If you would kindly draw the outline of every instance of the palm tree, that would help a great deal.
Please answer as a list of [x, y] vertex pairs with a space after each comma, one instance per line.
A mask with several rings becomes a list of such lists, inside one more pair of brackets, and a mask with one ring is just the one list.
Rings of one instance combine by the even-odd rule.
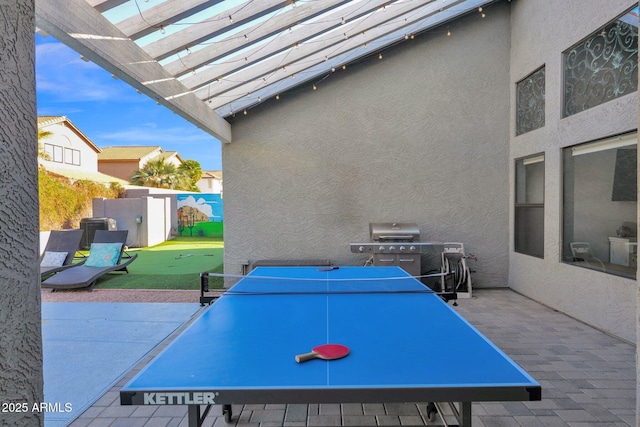
[[178, 168], [178, 170], [187, 175], [191, 179], [190, 191], [198, 192], [200, 191], [197, 186], [197, 182], [201, 179], [202, 175], [202, 169], [200, 164], [195, 160], [185, 160]]
[[187, 175], [182, 172], [174, 165], [169, 163], [165, 163], [165, 159], [159, 159], [150, 161], [132, 175], [130, 181], [135, 185], [169, 189], [190, 190], [190, 180]]
[[38, 157], [39, 157], [45, 160], [50, 160], [50, 157], [48, 153], [46, 153], [42, 144], [41, 140], [51, 137], [53, 135], [52, 132], [39, 129], [38, 130], [38, 135], [37, 133], [38, 143]]

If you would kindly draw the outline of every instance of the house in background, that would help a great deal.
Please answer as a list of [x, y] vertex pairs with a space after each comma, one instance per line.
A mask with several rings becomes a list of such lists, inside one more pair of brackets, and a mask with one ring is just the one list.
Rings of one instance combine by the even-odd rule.
[[[176, 151], [165, 151], [159, 146], [126, 146], [99, 148], [65, 116], [40, 116], [38, 120], [38, 129], [50, 133], [39, 141], [41, 150], [47, 158], [39, 158], [39, 162], [48, 172], [74, 180], [86, 180], [106, 184], [117, 182], [126, 189], [126, 196], [116, 199], [106, 199], [98, 198], [93, 200], [91, 215], [95, 218], [112, 218], [116, 221], [118, 230], [129, 230], [127, 245], [139, 247], [158, 244], [177, 235], [178, 231], [177, 207], [177, 194], [186, 192], [181, 191], [141, 187], [130, 184], [129, 179], [134, 172], [150, 161], [161, 159], [178, 167], [183, 161]], [[41, 232], [40, 237], [40, 247], [45, 248], [48, 232]], [[112, 175], [104, 169], [114, 171]]]
[[65, 116], [39, 116], [38, 121], [38, 130], [48, 132], [49, 136], [43, 138], [39, 141], [41, 150], [46, 154], [46, 158], [40, 157], [38, 161], [46, 170], [54, 174], [74, 180], [86, 180], [103, 183], [117, 182], [121, 184], [127, 184], [129, 180], [123, 180], [98, 171], [98, 157], [102, 150], [98, 147]]
[[150, 161], [162, 159], [167, 163], [175, 165], [177, 167], [183, 163], [183, 160], [176, 151], [165, 151], [159, 146], [112, 146], [103, 148], [99, 154], [97, 159], [98, 165], [98, 170], [103, 173], [118, 177], [124, 180], [129, 181], [134, 172], [143, 167]]
[[203, 171], [201, 178], [196, 184], [198, 189], [203, 193], [223, 194], [222, 180], [223, 173], [219, 170], [214, 170], [212, 171]]

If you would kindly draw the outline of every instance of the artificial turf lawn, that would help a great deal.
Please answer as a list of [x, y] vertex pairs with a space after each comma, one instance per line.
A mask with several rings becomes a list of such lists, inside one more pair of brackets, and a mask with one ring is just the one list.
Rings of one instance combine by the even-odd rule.
[[[224, 245], [222, 239], [207, 237], [177, 237], [160, 245], [139, 249], [135, 248], [127, 251], [131, 255], [138, 254], [138, 258], [128, 266], [128, 274], [121, 272], [107, 274], [98, 280], [95, 288], [138, 289], [161, 289], [194, 290], [200, 289], [200, 273], [205, 272], [222, 273]], [[209, 284], [210, 288], [222, 288], [222, 278], [210, 278]]]

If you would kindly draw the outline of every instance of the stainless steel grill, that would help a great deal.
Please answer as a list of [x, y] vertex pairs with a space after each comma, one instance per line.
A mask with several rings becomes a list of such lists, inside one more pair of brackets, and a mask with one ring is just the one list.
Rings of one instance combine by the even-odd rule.
[[369, 223], [370, 241], [365, 243], [351, 243], [350, 248], [353, 253], [371, 253], [372, 262], [374, 266], [399, 266], [413, 276], [419, 276], [421, 273], [421, 256], [422, 248], [427, 245], [431, 246], [431, 243], [420, 243], [420, 230], [416, 223]]

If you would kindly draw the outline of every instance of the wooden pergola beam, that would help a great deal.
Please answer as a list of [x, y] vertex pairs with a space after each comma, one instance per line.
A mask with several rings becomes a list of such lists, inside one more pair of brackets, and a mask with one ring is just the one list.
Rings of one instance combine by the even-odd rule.
[[241, 35], [233, 34], [218, 43], [213, 44], [165, 65], [166, 69], [174, 76], [179, 76], [191, 71], [196, 68], [231, 54], [252, 44], [283, 31], [299, 22], [304, 21], [350, 1], [348, 0], [323, 0], [319, 2], [305, 3], [280, 14], [277, 18], [254, 26], [245, 30], [246, 38]]
[[36, 25], [87, 58], [179, 115], [225, 143], [231, 142], [231, 125], [209, 108], [180, 82], [171, 75], [157, 62], [107, 20], [84, 0], [66, 0], [62, 2], [54, 2], [46, 0], [36, 0]]
[[[203, 67], [197, 70], [197, 73], [180, 79], [189, 89], [195, 89], [225, 76], [251, 68], [254, 78], [261, 77], [274, 71], [280, 66], [292, 63], [316, 51], [342, 42], [342, 40], [326, 40], [320, 43], [319, 38], [323, 33], [331, 31], [338, 26], [345, 32], [350, 32], [356, 25], [351, 20], [369, 13], [388, 3], [388, 0], [369, 0], [365, 5], [355, 4], [330, 13], [322, 18], [323, 23], [310, 24], [297, 28], [295, 32], [282, 35], [265, 46], [259, 45], [250, 50], [226, 59], [225, 63], [214, 66]], [[299, 44], [299, 49], [293, 50], [287, 57], [286, 64], [282, 64], [282, 58], [277, 54], [291, 48]], [[314, 38], [313, 46], [305, 45], [303, 41]], [[341, 25], [341, 17], [349, 17], [350, 22]], [[258, 66], [250, 65], [260, 61], [264, 61]], [[245, 64], [243, 58], [247, 58], [249, 63]]]
[[158, 60], [166, 58], [180, 51], [204, 41], [234, 29], [246, 23], [259, 18], [289, 4], [291, 0], [262, 0], [256, 4], [251, 0], [203, 21], [190, 25], [179, 31], [161, 38], [158, 40], [150, 43], [143, 48], [148, 54]]
[[224, 0], [181, 0], [179, 1], [165, 2], [135, 15], [116, 24], [116, 27], [126, 35], [134, 40], [156, 31], [163, 27], [179, 21], [189, 16], [222, 2]]
[[[214, 109], [219, 108], [231, 100], [241, 98], [261, 88], [256, 82], [258, 78], [269, 73], [265, 86], [290, 77], [323, 62], [328, 58], [337, 56], [355, 49], [365, 49], [364, 44], [411, 25], [443, 10], [440, 4], [432, 2], [426, 4], [417, 2], [408, 2], [402, 6], [388, 12], [371, 15], [365, 19], [355, 21], [344, 25], [327, 34], [325, 43], [314, 42], [313, 46], [301, 45], [299, 49], [293, 49], [287, 56], [286, 68], [277, 65], [284, 61], [278, 55], [263, 61], [257, 66], [249, 67], [234, 74], [231, 79], [234, 82], [225, 82], [203, 87], [194, 91], [199, 98], [210, 101], [209, 106]], [[404, 24], [391, 26], [383, 25], [387, 22], [401, 20]], [[456, 6], [460, 1], [448, 3], [449, 8]], [[343, 33], [347, 35], [347, 40], [341, 39]]]
[[102, 12], [109, 10], [127, 2], [129, 0], [86, 0], [89, 4], [97, 10], [97, 11]]

